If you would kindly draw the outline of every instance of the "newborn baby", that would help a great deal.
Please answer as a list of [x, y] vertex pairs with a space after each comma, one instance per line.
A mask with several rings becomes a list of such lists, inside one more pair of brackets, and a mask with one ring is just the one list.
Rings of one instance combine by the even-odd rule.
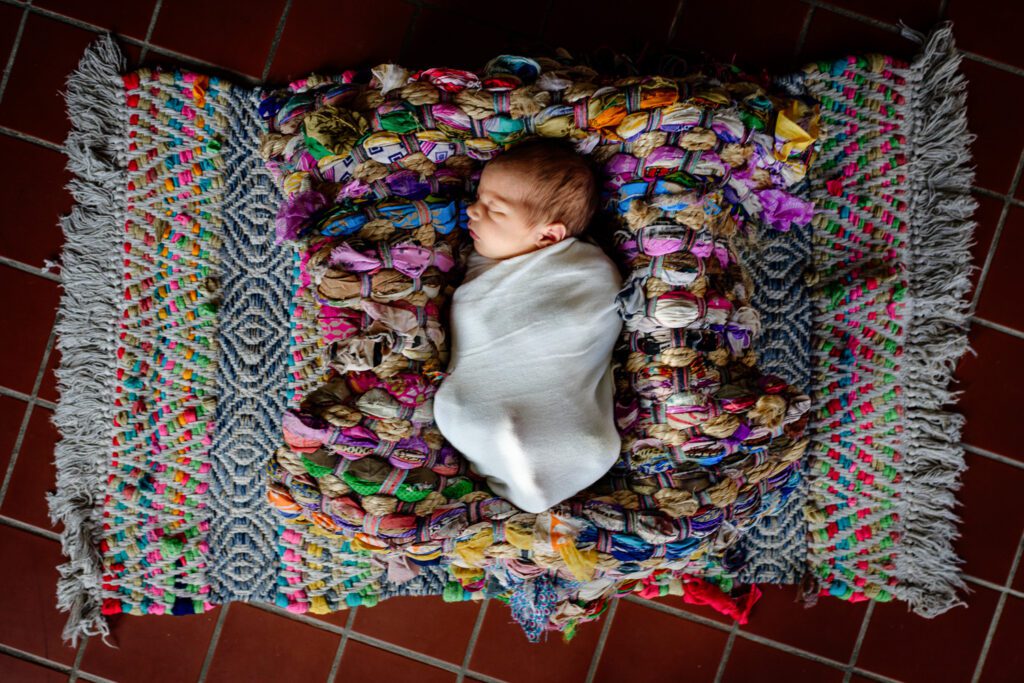
[[597, 208], [598, 190], [590, 166], [566, 142], [543, 140], [522, 142], [486, 165], [480, 178], [477, 201], [466, 209], [475, 251], [468, 256], [465, 280], [454, 292], [450, 308], [451, 352], [448, 373], [434, 397], [434, 416], [439, 430], [487, 481], [493, 491], [527, 512], [543, 512], [597, 481], [617, 460], [621, 443], [614, 419], [611, 355], [622, 326], [615, 299], [623, 282], [615, 265], [598, 245], [584, 240], [583, 233]]

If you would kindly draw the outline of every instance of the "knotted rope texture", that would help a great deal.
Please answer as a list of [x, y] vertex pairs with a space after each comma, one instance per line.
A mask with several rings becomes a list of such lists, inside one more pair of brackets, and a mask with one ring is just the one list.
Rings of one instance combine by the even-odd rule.
[[[741, 532], [779, 509], [799, 481], [809, 398], [778, 379], [758, 373], [753, 345], [759, 328], [748, 276], [737, 262], [733, 240], [750, 220], [781, 230], [811, 221], [811, 206], [786, 191], [806, 174], [817, 132], [817, 108], [798, 100], [773, 98], [758, 85], [727, 72], [675, 78], [653, 76], [607, 79], [584, 66], [502, 55], [477, 74], [445, 68], [410, 72], [394, 64], [328, 78], [312, 76], [265, 95], [260, 110], [267, 124], [260, 151], [287, 197], [277, 219], [277, 239], [299, 244], [302, 282], [313, 292], [331, 376], [283, 418], [284, 444], [268, 463], [268, 499], [290, 523], [315, 525], [406, 567], [443, 563], [452, 577], [445, 599], [462, 599], [479, 590], [508, 602], [532, 641], [549, 629], [572, 635], [579, 623], [598, 618], [611, 598], [636, 588], [639, 581], [677, 592], [685, 574], [734, 569], [739, 559], [729, 554]], [[449, 357], [443, 314], [470, 248], [463, 205], [475, 189], [482, 163], [534, 135], [567, 138], [602, 164], [603, 207], [617, 219], [611, 242], [626, 276], [618, 301], [625, 325], [616, 353], [616, 418], [624, 445], [618, 462], [598, 483], [545, 513], [527, 514], [492, 493], [432, 423], [432, 398]]]

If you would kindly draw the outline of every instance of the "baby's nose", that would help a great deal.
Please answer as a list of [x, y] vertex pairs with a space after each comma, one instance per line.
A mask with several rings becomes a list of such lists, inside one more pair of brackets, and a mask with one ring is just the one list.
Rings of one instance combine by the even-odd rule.
[[470, 218], [475, 220], [477, 216], [477, 203], [473, 202], [468, 206], [466, 210], [467, 214]]

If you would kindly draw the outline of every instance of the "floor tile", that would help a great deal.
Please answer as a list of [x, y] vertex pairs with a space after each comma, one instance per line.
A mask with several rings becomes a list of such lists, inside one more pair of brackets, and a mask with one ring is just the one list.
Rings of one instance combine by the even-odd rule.
[[25, 401], [0, 395], [0, 482], [6, 472], [12, 450], [17, 438], [27, 405]]
[[895, 25], [901, 21], [916, 30], [925, 32], [940, 19], [939, 13], [941, 0], [901, 0], [897, 3], [890, 0], [831, 0], [830, 4], [837, 7], [855, 12], [859, 14]]
[[78, 0], [34, 0], [33, 5], [85, 22], [93, 24], [118, 34], [131, 36], [144, 41], [156, 0], [133, 0], [129, 2], [82, 2]]
[[1024, 632], [1024, 599], [1012, 596], [1007, 596], [994, 637], [984, 663], [980, 679], [981, 683], [1008, 683], [1019, 681], [1024, 667], [1024, 651], [1021, 647], [1021, 636]]
[[854, 603], [828, 598], [819, 599], [813, 608], [805, 608], [795, 600], [797, 592], [796, 586], [781, 586], [761, 585], [762, 596], [751, 611], [749, 623], [739, 628], [745, 631], [843, 662], [847, 661], [852, 651], [866, 608], [866, 603]]
[[228, 683], [262, 680], [269, 675], [276, 678], [286, 669], [289, 679], [299, 681], [326, 680], [342, 636], [242, 603], [231, 603], [206, 680]]
[[601, 683], [610, 683], [614, 681], [647, 682], [671, 680], [685, 680], [689, 683], [714, 680], [728, 636], [726, 632], [667, 614], [656, 609], [620, 599], [594, 680]]
[[1020, 264], [1016, 262], [1024, 252], [1024, 208], [1011, 206], [979, 299], [976, 315], [987, 320], [1024, 332], [1024, 301], [1021, 300], [1022, 282], [1020, 278]]
[[0, 202], [6, 208], [0, 223], [0, 254], [35, 267], [42, 267], [44, 259], [57, 260], [63, 242], [63, 236], [58, 221], [58, 216], [69, 212], [73, 202], [71, 195], [64, 187], [73, 177], [65, 168], [66, 158], [62, 153], [6, 135], [0, 135], [0, 158], [17, 159], [16, 170], [0, 186]]
[[[795, 48], [798, 42], [804, 18], [810, 10], [809, 6], [795, 0], [784, 0], [779, 3], [749, 3], [742, 0], [729, 0], [715, 3], [684, 3], [672, 47], [686, 51], [704, 51], [720, 61], [736, 64], [752, 73], [758, 73], [764, 68], [779, 72], [788, 72], [798, 69], [804, 60], [795, 57]], [[790, 19], [770, 32], [764, 31], [764, 26], [783, 13]], [[741, 13], [747, 20], [737, 23], [732, 18]]]
[[144, 681], [151, 683], [198, 680], [221, 607], [205, 613], [181, 616], [161, 615], [117, 615], [112, 621], [112, 633], [117, 649], [105, 645], [100, 638], [90, 638], [80, 668], [88, 673], [119, 681]]
[[27, 21], [0, 108], [0, 124], [62, 145], [70, 126], [65, 111], [64, 91], [67, 76], [76, 68], [87, 46], [98, 38], [96, 33], [31, 13]]
[[835, 682], [839, 683], [843, 680], [844, 672], [839, 669], [739, 637], [734, 642], [724, 672], [722, 680], [728, 682], [744, 683], [755, 680], [759, 683], [788, 683], [795, 681]]
[[1004, 204], [1003, 200], [979, 194], [973, 194], [974, 199], [979, 203], [973, 219], [977, 222], [974, 234], [975, 243], [971, 248], [971, 263], [975, 268], [971, 275], [971, 288], [967, 294], [969, 300], [973, 297], [975, 289], [987, 256]]
[[[534, 54], [531, 42], [517, 35], [504, 31], [503, 27], [490, 25], [455, 12], [450, 12], [424, 7], [415, 21], [412, 35], [401, 61], [410, 68], [425, 68], [445, 66], [476, 71], [482, 68], [488, 60], [500, 54]], [[459, 40], [439, 41], [437, 36], [448, 34], [461, 36]]]
[[997, 602], [997, 593], [988, 589], [974, 586], [976, 592], [964, 597], [968, 607], [958, 607], [933, 619], [926, 619], [909, 612], [905, 603], [897, 602], [876, 604], [857, 662], [858, 668], [907, 681], [969, 681], [981, 649]]
[[57, 584], [59, 576], [57, 566], [66, 563], [59, 543], [6, 525], [0, 525], [0, 557], [14, 559], [0, 563], [0, 584], [6, 587], [0, 594], [0, 643], [64, 664], [73, 664], [77, 650], [63, 644], [61, 636], [68, 614], [57, 609]]
[[205, 0], [176, 0], [162, 5], [150, 42], [155, 45], [210, 62], [219, 66], [256, 77], [261, 76], [286, 0], [251, 0], [245, 3], [244, 11], [239, 11], [239, 6], [229, 3], [209, 2]]
[[54, 447], [59, 435], [51, 421], [53, 413], [37, 404], [33, 410], [8, 490], [0, 508], [3, 514], [43, 529], [59, 532], [64, 528], [60, 521], [55, 528], [49, 521], [46, 493], [56, 489], [56, 473]]
[[840, 15], [818, 7], [813, 14], [805, 41], [800, 54], [806, 61], [815, 60], [834, 60], [853, 54], [861, 55], [874, 52], [886, 54], [908, 61], [916, 54], [918, 45], [895, 32]]
[[961, 477], [962, 487], [956, 495], [959, 504], [955, 511], [962, 519], [958, 527], [961, 537], [954, 542], [954, 551], [965, 561], [962, 572], [1003, 585], [1006, 580], [1024, 525], [1024, 508], [1011, 504], [1024, 488], [1024, 469], [1004, 464], [983, 456], [967, 452], [965, 461], [968, 467]]
[[976, 355], [965, 353], [958, 365], [954, 376], [960, 381], [952, 385], [952, 389], [964, 392], [955, 409], [967, 418], [961, 437], [962, 442], [1024, 462], [1024, 448], [1012, 427], [1019, 418], [1016, 407], [1024, 404], [1024, 367], [1018, 360], [1024, 356], [1024, 340], [974, 323], [967, 338]]
[[26, 660], [0, 653], [0, 670], [8, 680], [20, 683], [61, 683], [68, 680], [68, 674], [53, 670]]
[[334, 679], [335, 683], [363, 683], [383, 677], [388, 680], [405, 680], [426, 683], [453, 683], [457, 678], [456, 674], [418, 661], [352, 640], [346, 643], [338, 672]]
[[[971, 147], [976, 173], [974, 184], [1000, 193], [1008, 193], [1024, 144], [1024, 126], [1006, 126], [1006, 111], [1024, 109], [1024, 90], [1021, 86], [1021, 77], [965, 57], [961, 63], [961, 70], [967, 80], [967, 108], [968, 130], [978, 136]], [[994, 98], [993, 93], [1000, 94]]]
[[601, 622], [590, 622], [580, 626], [574, 638], [568, 643], [563, 642], [561, 633], [547, 632], [547, 639], [531, 644], [519, 625], [514, 621], [509, 607], [495, 599], [490, 599], [469, 667], [479, 673], [514, 682], [538, 683], [583, 680], [589, 667], [601, 628]]
[[1017, 3], [989, 2], [972, 2], [968, 0], [949, 0], [946, 14], [954, 23], [954, 34], [959, 48], [983, 55], [997, 61], [1024, 68], [1024, 55], [1020, 49], [1019, 32], [1022, 17], [1021, 8]]
[[31, 393], [55, 317], [59, 298], [58, 283], [0, 264], [0, 292], [18, 292], [20, 296], [7, 298], [4, 306], [0, 307], [0, 329], [18, 332], [0, 336], [0, 384], [27, 394]]
[[592, 2], [585, 0], [555, 0], [545, 26], [544, 40], [553, 47], [561, 46], [571, 51], [585, 52], [604, 45], [629, 54], [637, 54], [647, 43], [652, 48], [666, 46], [668, 38], [668, 31], [679, 3], [675, 0], [649, 0], [643, 3], [642, 19], [637, 12], [630, 16], [627, 10], [594, 11]]
[[[353, 625], [353, 630], [366, 635], [386, 640], [397, 645], [461, 665], [480, 606], [475, 602], [446, 603], [440, 596], [406, 596], [387, 599], [370, 608], [358, 609]], [[430, 629], [424, 628], [424, 624], [444, 624], [443, 628]]]

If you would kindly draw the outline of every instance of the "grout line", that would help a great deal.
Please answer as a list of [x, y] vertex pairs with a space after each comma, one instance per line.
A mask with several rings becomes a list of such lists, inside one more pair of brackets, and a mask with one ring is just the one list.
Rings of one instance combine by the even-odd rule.
[[0, 264], [8, 266], [27, 273], [34, 275], [56, 282], [61, 282], [60, 276], [42, 268], [29, 265], [8, 257], [0, 256]]
[[981, 271], [969, 309], [972, 316], [977, 307], [983, 287], [997, 248], [1009, 211], [1009, 198], [1014, 196], [1019, 185], [1024, 167], [1024, 150], [1022, 148], [1010, 187], [1006, 194], [1006, 198], [987, 254]]
[[813, 6], [808, 7], [808, 8], [798, 36], [795, 49], [793, 53], [794, 57], [799, 57], [799, 56], [803, 49], [816, 8]]
[[1010, 327], [975, 316], [972, 316], [971, 321], [977, 324], [1008, 334], [1008, 335], [1024, 339], [1024, 332]]
[[18, 458], [36, 402], [36, 398], [46, 371], [50, 355], [53, 349], [56, 340], [55, 321], [51, 329], [33, 387], [17, 437], [10, 456], [6, 471], [0, 489], [0, 507], [6, 497]]
[[847, 664], [846, 671], [844, 677], [844, 683], [849, 683], [853, 673], [856, 669], [855, 665], [859, 656], [864, 639], [869, 626], [870, 619], [873, 613], [875, 605], [875, 601], [870, 601], [868, 605], [864, 616], [849, 660]]
[[840, 16], [851, 19], [883, 29], [890, 32], [900, 33], [900, 27], [882, 20], [850, 10], [840, 7], [835, 6], [819, 0], [802, 0], [803, 3], [817, 9], [821, 9]]
[[92, 637], [86, 634], [82, 639], [82, 641], [77, 650], [75, 659], [73, 663], [71, 674], [69, 677], [68, 683], [75, 683], [81, 673], [81, 664], [87, 647]]
[[33, 535], [57, 542], [61, 542], [61, 535], [52, 530], [43, 529], [14, 518], [0, 514], [0, 526], [6, 526], [24, 531]]
[[339, 670], [345, 647], [348, 641], [355, 618], [355, 613], [359, 606], [351, 607], [344, 629], [344, 632], [339, 642], [332, 665], [327, 678], [327, 683], [332, 683], [335, 679]]
[[547, 4], [538, 26], [538, 30], [536, 36], [538, 42], [543, 42], [548, 23], [556, 0], [548, 0]]
[[1014, 206], [1020, 207], [1024, 207], [1024, 199], [1018, 199], [1010, 195], [1002, 193], [978, 186], [972, 186], [971, 191], [973, 193], [1007, 202]]
[[980, 54], [964, 50], [958, 48], [958, 50], [964, 57], [976, 62], [1019, 76], [1024, 76], [1024, 68], [1009, 64], [1003, 63]]
[[156, 0], [145, 35], [143, 48], [140, 53], [139, 60], [140, 63], [144, 62], [151, 45], [152, 35], [160, 12], [162, 8], [162, 4], [163, 0]]
[[739, 629], [739, 622], [734, 622], [722, 653], [717, 671], [714, 679], [714, 683], [721, 683], [733, 645]]
[[1024, 592], [1013, 588], [1009, 586], [1005, 587], [973, 575], [961, 574], [962, 578], [967, 582], [971, 583], [999, 592], [1004, 592], [1014, 597], [1024, 599]]
[[284, 7], [274, 34], [261, 77], [261, 81], [265, 83], [268, 78], [272, 63], [275, 57], [285, 26], [292, 4], [292, 0], [286, 0]]
[[679, 0], [669, 27], [666, 42], [667, 45], [671, 45], [675, 38], [678, 28], [679, 21], [682, 15], [685, 2], [685, 0]]
[[947, 18], [948, 6], [948, 0], [940, 0], [939, 4], [938, 13], [938, 17], [939, 21], [943, 21]]
[[4, 396], [21, 400], [27, 402], [31, 400], [31, 396], [16, 390], [1, 386], [0, 387], [0, 396]]
[[585, 679], [585, 683], [593, 683], [594, 679], [596, 675], [612, 623], [619, 603], [618, 599], [611, 600], [611, 602], [603, 624], [587, 674]]
[[466, 674], [470, 671], [469, 666], [485, 617], [488, 606], [490, 602], [490, 598], [485, 598], [480, 606], [467, 646], [463, 661], [457, 675], [456, 683], [463, 683]]
[[9, 78], [21, 40], [30, 10], [28, 5], [25, 5], [22, 14], [15, 36], [7, 62], [4, 68], [2, 78], [0, 78], [0, 102], [2, 102], [3, 98]]
[[[1000, 620], [1003, 609], [1007, 599], [1007, 592], [1001, 592], [990, 625], [971, 680], [975, 683], [979, 680]], [[1024, 533], [1020, 538], [1014, 559], [1003, 587], [1008, 588], [1012, 585], [1024, 551]]]
[[44, 147], [51, 150], [59, 152], [63, 154], [64, 150], [63, 146], [48, 140], [42, 139], [20, 131], [0, 125], [0, 133], [15, 138]]
[[983, 457], [1020, 469], [1024, 469], [1024, 462], [1019, 461], [981, 448], [964, 443], [957, 444], [968, 452]]
[[25, 651], [0, 643], [0, 653], [19, 659], [31, 662], [62, 673], [72, 673], [72, 667], [68, 665]]
[[217, 620], [199, 676], [196, 683], [204, 683], [208, 674], [223, 627], [231, 602], [222, 604], [222, 608]]

